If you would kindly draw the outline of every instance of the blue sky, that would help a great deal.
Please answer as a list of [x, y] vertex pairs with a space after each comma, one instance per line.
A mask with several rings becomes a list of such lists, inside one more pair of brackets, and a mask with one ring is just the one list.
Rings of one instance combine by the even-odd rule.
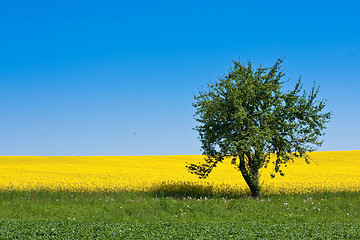
[[279, 57], [285, 57], [284, 67], [290, 80], [287, 86], [292, 87], [301, 75], [305, 89], [310, 89], [314, 82], [320, 86], [320, 96], [327, 99], [327, 110], [333, 111], [333, 117], [326, 130], [325, 143], [319, 150], [359, 150], [360, 60], [360, 4], [354, 1], [229, 1], [17, 1], [0, 1], [0, 155], [40, 155], [44, 156], [63, 155], [147, 155], [200, 154], [200, 143], [194, 130], [196, 123], [193, 117], [193, 96], [201, 86], [213, 81], [228, 71], [232, 59], [251, 60], [255, 65], [271, 66]]

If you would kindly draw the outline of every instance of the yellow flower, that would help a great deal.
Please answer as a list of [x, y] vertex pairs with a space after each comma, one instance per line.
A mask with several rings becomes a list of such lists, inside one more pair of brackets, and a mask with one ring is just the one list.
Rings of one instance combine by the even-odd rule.
[[[0, 190], [35, 190], [44, 189], [54, 191], [60, 190], [79, 191], [150, 191], [156, 189], [171, 191], [232, 192], [248, 192], [248, 188], [239, 171], [236, 171], [230, 163], [230, 159], [217, 166], [206, 180], [199, 180], [196, 175], [189, 174], [185, 167], [186, 163], [203, 161], [204, 156], [198, 155], [180, 155], [178, 156], [133, 156], [129, 157], [113, 156], [73, 157], [48, 157], [26, 156], [6, 156], [0, 157]], [[261, 169], [261, 181], [264, 194], [279, 193], [306, 193], [322, 191], [360, 191], [360, 151], [338, 151], [336, 152], [315, 152], [310, 154], [313, 160], [312, 164], [306, 164], [301, 158], [284, 168], [285, 176], [270, 177], [271, 168]]]

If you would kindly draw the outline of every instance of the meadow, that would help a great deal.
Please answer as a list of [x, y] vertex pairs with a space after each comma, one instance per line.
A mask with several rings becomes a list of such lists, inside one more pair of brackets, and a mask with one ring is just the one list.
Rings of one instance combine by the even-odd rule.
[[242, 239], [360, 239], [360, 151], [343, 151], [341, 152], [315, 152], [311, 154], [312, 162], [307, 165], [302, 159], [290, 164], [284, 169], [285, 177], [270, 178], [271, 168], [262, 169], [261, 179], [264, 195], [260, 198], [251, 198], [245, 183], [239, 172], [235, 170], [229, 161], [219, 165], [207, 180], [200, 180], [194, 175], [189, 174], [185, 167], [186, 163], [202, 161], [203, 156], [154, 156], [118, 157], [114, 156], [98, 157], [56, 157], [10, 156], [0, 157], [0, 239]]

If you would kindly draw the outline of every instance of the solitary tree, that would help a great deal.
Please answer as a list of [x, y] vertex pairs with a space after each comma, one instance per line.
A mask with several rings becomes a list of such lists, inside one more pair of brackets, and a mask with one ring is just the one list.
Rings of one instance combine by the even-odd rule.
[[199, 132], [203, 153], [206, 157], [204, 163], [194, 164], [192, 163], [186, 166], [190, 172], [197, 175], [201, 178], [206, 178], [215, 167], [226, 158], [230, 158], [232, 163], [241, 173], [251, 191], [252, 196], [260, 196], [261, 192], [259, 181], [259, 170], [272, 162], [274, 167], [271, 177], [278, 173], [283, 176], [281, 166], [297, 158], [304, 158], [308, 164], [310, 159], [307, 153], [315, 150], [317, 146], [321, 146], [322, 142], [318, 139], [323, 133], [326, 123], [330, 120], [331, 112], [323, 112], [325, 105], [325, 100], [316, 100], [320, 88], [313, 87], [308, 93], [302, 90], [301, 78], [292, 90], [284, 92], [282, 88], [284, 83], [282, 79], [285, 75], [281, 66], [283, 59], [279, 59], [272, 67], [266, 68], [260, 67], [253, 71], [250, 59], [245, 65], [239, 61], [234, 61], [229, 73], [220, 78], [216, 83], [207, 85], [208, 88], [194, 97], [195, 101], [193, 105], [196, 109], [196, 120], [201, 124], [194, 129]]

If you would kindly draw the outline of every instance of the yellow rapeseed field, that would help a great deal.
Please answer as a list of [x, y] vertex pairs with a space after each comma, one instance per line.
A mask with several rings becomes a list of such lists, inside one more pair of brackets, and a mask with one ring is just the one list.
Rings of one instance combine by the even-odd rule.
[[[45, 189], [54, 191], [59, 190], [82, 191], [121, 191], [125, 190], [148, 191], [159, 189], [168, 190], [175, 190], [183, 188], [193, 188], [202, 191], [229, 192], [248, 192], [248, 189], [240, 173], [230, 164], [230, 160], [218, 165], [210, 175], [208, 179], [201, 180], [195, 175], [188, 173], [185, 167], [186, 163], [195, 163], [203, 161], [204, 156], [198, 155], [181, 155], [177, 156], [101, 156], [75, 157], [0, 156], [0, 190], [36, 190]], [[285, 177], [277, 176], [273, 179], [270, 178], [270, 168], [261, 170], [261, 181], [264, 193], [285, 193], [325, 191], [360, 191], [360, 151], [338, 151], [336, 152], [315, 152], [310, 154], [313, 160], [312, 164], [306, 164], [301, 158], [284, 168]]]

